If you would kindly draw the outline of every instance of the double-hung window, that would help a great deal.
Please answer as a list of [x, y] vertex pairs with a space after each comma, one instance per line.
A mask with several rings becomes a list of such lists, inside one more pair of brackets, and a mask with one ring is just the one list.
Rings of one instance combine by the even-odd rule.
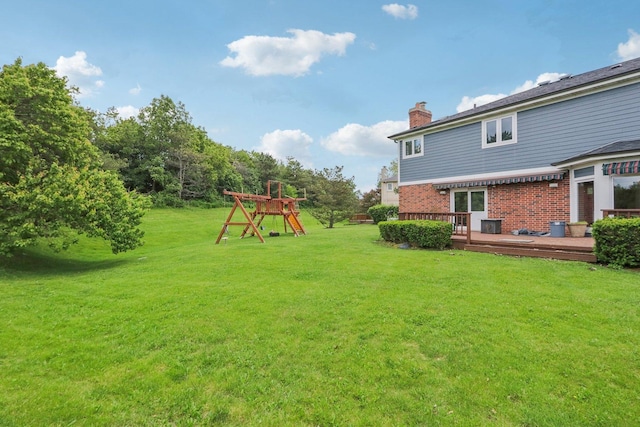
[[483, 121], [482, 126], [482, 148], [486, 148], [517, 143], [516, 114], [511, 115], [505, 116]]
[[406, 158], [420, 156], [423, 154], [423, 145], [421, 137], [420, 139], [405, 140], [403, 141], [404, 145], [403, 150], [403, 157]]

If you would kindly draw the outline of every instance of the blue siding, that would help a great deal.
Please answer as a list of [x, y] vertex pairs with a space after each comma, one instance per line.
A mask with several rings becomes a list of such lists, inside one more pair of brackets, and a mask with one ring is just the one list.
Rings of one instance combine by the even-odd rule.
[[553, 163], [569, 158], [617, 140], [635, 139], [640, 138], [640, 83], [614, 89], [521, 112], [517, 116], [517, 144], [482, 149], [481, 132], [481, 121], [471, 124], [425, 136], [424, 156], [410, 159], [400, 159], [401, 182], [418, 181], [455, 176], [514, 171], [521, 169], [548, 167]]

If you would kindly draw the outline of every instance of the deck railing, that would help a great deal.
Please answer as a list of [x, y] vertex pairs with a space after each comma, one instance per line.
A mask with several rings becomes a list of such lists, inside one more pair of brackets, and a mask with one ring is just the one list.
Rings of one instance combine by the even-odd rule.
[[640, 209], [602, 209], [603, 214], [603, 218], [612, 217], [624, 217], [629, 218], [636, 217], [640, 217]]
[[453, 235], [465, 236], [467, 240], [467, 244], [471, 244], [471, 230], [470, 225], [471, 217], [471, 213], [467, 212], [448, 212], [444, 213], [440, 212], [436, 213], [430, 212], [402, 212], [398, 214], [398, 220], [432, 220], [450, 222], [453, 226]]

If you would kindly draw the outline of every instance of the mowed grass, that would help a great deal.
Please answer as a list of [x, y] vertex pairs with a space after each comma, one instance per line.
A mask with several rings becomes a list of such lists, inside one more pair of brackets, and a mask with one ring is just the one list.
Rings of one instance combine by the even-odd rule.
[[[611, 270], [590, 264], [451, 251], [402, 250], [379, 241], [377, 226], [361, 225], [324, 229], [306, 215], [302, 217], [309, 235], [268, 237], [263, 245], [254, 237], [238, 240], [241, 227], [232, 227], [227, 244], [213, 244], [229, 210], [152, 210], [145, 218], [146, 246], [114, 257], [102, 241], [85, 239], [65, 253], [55, 254], [43, 247], [0, 261], [0, 426], [83, 425], [261, 425], [358, 426], [451, 425], [543, 426], [640, 425], [640, 276], [637, 272]], [[271, 227], [283, 233], [282, 222], [266, 220], [265, 236]]]

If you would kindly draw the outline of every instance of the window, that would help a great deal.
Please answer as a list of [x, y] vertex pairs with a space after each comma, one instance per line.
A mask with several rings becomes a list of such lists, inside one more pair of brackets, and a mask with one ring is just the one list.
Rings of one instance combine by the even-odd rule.
[[579, 178], [590, 177], [594, 175], [595, 168], [594, 166], [590, 166], [590, 167], [583, 168], [574, 170], [574, 178]]
[[483, 135], [482, 146], [484, 148], [516, 143], [516, 115], [515, 114], [507, 116], [484, 121], [482, 128]]
[[640, 209], [640, 176], [630, 176], [626, 177], [613, 177], [614, 193], [614, 209]]
[[422, 139], [415, 139], [413, 140], [404, 140], [404, 158], [413, 157], [422, 155], [423, 148]]
[[391, 183], [387, 183], [387, 190], [389, 191], [393, 191], [393, 184]]

